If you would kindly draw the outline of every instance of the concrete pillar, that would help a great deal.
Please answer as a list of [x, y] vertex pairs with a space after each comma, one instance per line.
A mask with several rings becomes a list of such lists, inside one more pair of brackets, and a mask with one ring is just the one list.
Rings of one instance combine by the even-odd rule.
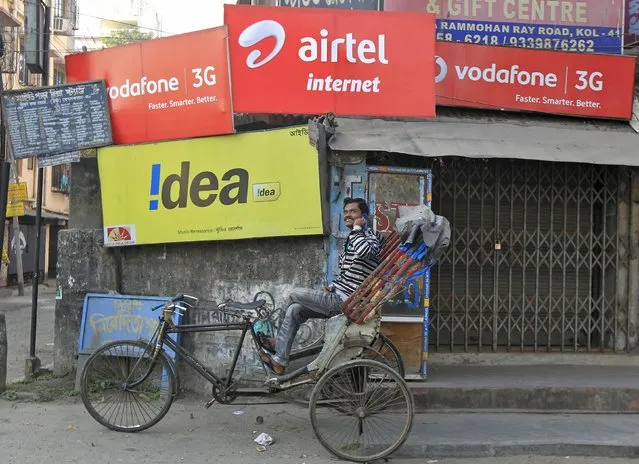
[[102, 230], [102, 210], [100, 192], [100, 184], [98, 170], [97, 158], [94, 157], [90, 158], [81, 158], [79, 162], [72, 164], [72, 181], [70, 197], [69, 229], [98, 229]]
[[630, 224], [630, 240], [629, 247], [630, 251], [628, 285], [628, 350], [633, 351], [636, 349], [638, 340], [637, 327], [639, 323], [639, 170], [633, 168], [631, 185]]
[[74, 368], [84, 298], [87, 292], [106, 293], [117, 289], [117, 267], [113, 252], [102, 247], [102, 222], [99, 175], [95, 150], [88, 150], [78, 163], [72, 163], [72, 182], [70, 196], [70, 208], [69, 229], [60, 231], [58, 238], [58, 264], [57, 285], [62, 291], [62, 300], [56, 300], [55, 318], [54, 355], [54, 372], [59, 375], [66, 374]]

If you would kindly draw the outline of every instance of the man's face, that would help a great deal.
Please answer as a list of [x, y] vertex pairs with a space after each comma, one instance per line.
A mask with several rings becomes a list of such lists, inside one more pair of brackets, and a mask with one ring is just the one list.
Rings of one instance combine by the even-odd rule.
[[362, 213], [357, 203], [347, 203], [344, 208], [344, 221], [347, 228], [352, 229], [354, 224], [354, 221], [362, 217]]

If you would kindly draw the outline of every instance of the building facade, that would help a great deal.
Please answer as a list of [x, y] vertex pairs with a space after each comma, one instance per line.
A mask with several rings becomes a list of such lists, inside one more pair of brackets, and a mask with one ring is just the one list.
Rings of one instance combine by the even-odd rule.
[[152, 34], [154, 38], [163, 36], [161, 19], [150, 0], [115, 0], [107, 2], [98, 2], [91, 0], [77, 0], [80, 13], [73, 47], [74, 51], [87, 51], [100, 49], [105, 47], [104, 38], [118, 31], [134, 30], [143, 33]]
[[[431, 272], [428, 338], [432, 359], [451, 359], [460, 354], [528, 353], [546, 356], [587, 353], [629, 353], [637, 350], [638, 291], [635, 262], [639, 219], [635, 205], [637, 170], [632, 154], [637, 135], [627, 123], [576, 120], [568, 118], [441, 108], [435, 121], [416, 123], [339, 119], [335, 137], [328, 144], [339, 157], [366, 152], [366, 164], [427, 170], [432, 174], [432, 210], [451, 221], [451, 245]], [[407, 178], [377, 204], [376, 217], [392, 216], [406, 200], [401, 195], [411, 181]], [[356, 178], [358, 173], [348, 171], [345, 175]], [[420, 149], [418, 140], [429, 140]]]
[[[1, 0], [0, 5], [0, 22], [5, 51], [1, 61], [2, 76], [5, 90], [12, 90], [49, 85], [60, 85], [66, 82], [65, 73], [64, 56], [72, 50], [74, 33], [77, 27], [78, 10], [76, 0], [50, 0], [47, 4], [51, 9], [50, 27], [48, 79], [44, 80], [42, 74], [32, 74], [26, 66], [24, 47], [25, 39], [25, 0]], [[25, 215], [19, 218], [20, 229], [16, 240], [12, 219], [8, 218], [5, 231], [5, 246], [9, 251], [10, 263], [8, 268], [3, 265], [0, 274], [0, 286], [14, 283], [17, 279], [17, 272], [15, 248], [19, 243], [22, 248], [23, 268], [27, 281], [33, 274], [33, 245], [35, 238], [35, 212], [37, 193], [37, 180], [38, 166], [35, 157], [12, 162], [12, 180], [26, 182], [28, 197], [25, 203]], [[54, 276], [57, 262], [57, 233], [67, 226], [69, 213], [70, 171], [69, 164], [44, 168], [44, 181], [42, 218], [43, 223], [40, 270], [43, 277]]]
[[[592, 355], [636, 352], [639, 317], [639, 184], [639, 163], [635, 158], [637, 134], [630, 125], [635, 61], [629, 67], [614, 18], [620, 10], [612, 8], [590, 17], [610, 24], [590, 24], [579, 31], [608, 28], [592, 47], [597, 54], [552, 48], [555, 39], [541, 40], [535, 57], [522, 58], [524, 50], [513, 51], [521, 36], [504, 36], [511, 47], [491, 47], [494, 35], [486, 35], [488, 43], [470, 43], [456, 36], [446, 42], [460, 48], [447, 59], [448, 79], [440, 68], [437, 78], [454, 89], [446, 101], [439, 100], [448, 89], [437, 89], [437, 118], [422, 120], [337, 117], [335, 129], [325, 142], [331, 178], [321, 181], [330, 190], [331, 214], [330, 234], [314, 238], [206, 241], [197, 244], [171, 243], [151, 247], [135, 246], [112, 252], [102, 246], [99, 178], [96, 160], [84, 159], [72, 168], [78, 177], [71, 230], [64, 232], [61, 246], [69, 256], [61, 267], [59, 283], [65, 297], [57, 304], [56, 322], [61, 329], [56, 340], [56, 370], [60, 373], [73, 368], [82, 299], [87, 292], [117, 292], [130, 295], [169, 295], [181, 290], [202, 296], [207, 309], [193, 311], [192, 322], [205, 322], [216, 316], [210, 309], [224, 299], [244, 300], [262, 290], [271, 290], [279, 307], [292, 285], [319, 287], [332, 277], [336, 247], [345, 231], [340, 229], [340, 199], [363, 195], [375, 208], [375, 228], [385, 219], [387, 232], [402, 206], [423, 203], [451, 221], [451, 245], [429, 276], [429, 296], [396, 310], [382, 327], [399, 346], [413, 373], [427, 362], [467, 362], [487, 354], [492, 362], [501, 362], [512, 352], [538, 362], [578, 362], [583, 353], [592, 365], [603, 359]], [[542, 70], [564, 84], [547, 86], [567, 93], [569, 79], [557, 79], [570, 59], [597, 66], [602, 60], [625, 61], [623, 85], [595, 79], [571, 83], [576, 90], [589, 92], [601, 112], [583, 113], [583, 107], [565, 102], [582, 94], [552, 99], [554, 107], [531, 108], [515, 97], [525, 90], [495, 86], [474, 90], [482, 77], [496, 72], [495, 54], [513, 52], [500, 66], [499, 73], [526, 70], [529, 80], [520, 85], [528, 86], [537, 67], [557, 61], [557, 69]], [[288, 114], [235, 115], [236, 132], [308, 122], [309, 116], [295, 120]], [[394, 2], [345, 0], [337, 3], [313, 0], [298, 2], [252, 1], [252, 5], [276, 4], [282, 8], [339, 7], [347, 9], [376, 9]], [[227, 359], [230, 355], [228, 341], [186, 338], [185, 343], [205, 359]], [[475, 19], [440, 19], [437, 26], [453, 32], [474, 24]], [[372, 180], [371, 173], [386, 176], [392, 169], [406, 180]], [[489, 62], [478, 65], [462, 60], [484, 57]], [[497, 98], [502, 91], [510, 99], [507, 107]], [[488, 19], [480, 32], [496, 31]], [[622, 100], [626, 106], [614, 112], [609, 109]], [[472, 96], [465, 99], [458, 93], [464, 88]], [[305, 258], [302, 266], [294, 264], [300, 255]], [[524, 26], [508, 28], [514, 35]], [[525, 17], [518, 24], [533, 24]]]

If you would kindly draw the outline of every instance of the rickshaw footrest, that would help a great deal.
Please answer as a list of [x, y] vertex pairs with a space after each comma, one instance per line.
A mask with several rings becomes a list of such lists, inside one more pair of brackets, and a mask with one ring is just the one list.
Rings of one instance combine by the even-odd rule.
[[275, 376], [274, 378], [280, 383], [282, 383], [293, 379], [304, 374], [308, 373], [308, 366], [304, 366], [292, 372], [284, 374], [280, 376]]

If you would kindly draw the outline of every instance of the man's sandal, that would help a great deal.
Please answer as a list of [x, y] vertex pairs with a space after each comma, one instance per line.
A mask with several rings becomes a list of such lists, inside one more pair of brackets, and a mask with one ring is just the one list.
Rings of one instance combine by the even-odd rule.
[[261, 346], [272, 352], [276, 351], [275, 350], [275, 342], [274, 338], [272, 338], [265, 336], [262, 332], [258, 333], [258, 339]]
[[285, 367], [273, 360], [267, 353], [262, 350], [258, 350], [258, 354], [262, 362], [268, 366], [276, 375], [283, 375], [285, 371]]

